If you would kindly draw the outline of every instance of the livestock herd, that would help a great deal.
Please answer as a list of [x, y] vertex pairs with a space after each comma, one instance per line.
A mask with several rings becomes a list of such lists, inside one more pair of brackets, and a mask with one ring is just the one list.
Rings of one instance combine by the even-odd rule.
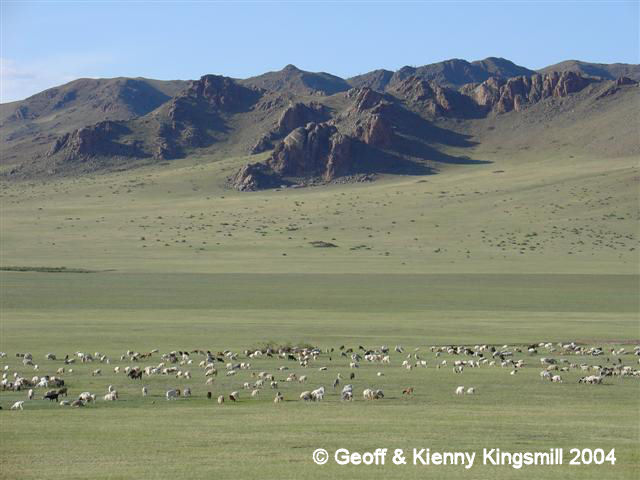
[[[330, 369], [349, 369], [349, 374], [338, 373], [330, 384], [343, 402], [354, 401], [354, 378], [363, 363], [384, 366], [384, 371], [377, 371], [377, 377], [384, 377], [394, 363], [407, 371], [430, 367], [436, 369], [451, 368], [454, 375], [460, 375], [467, 369], [499, 367], [506, 370], [512, 376], [535, 361], [540, 354], [546, 355], [539, 359], [541, 380], [553, 383], [563, 383], [562, 373], [574, 370], [584, 372], [577, 383], [600, 385], [609, 377], [640, 377], [640, 371], [630, 364], [640, 364], [640, 345], [630, 349], [579, 345], [573, 342], [556, 344], [543, 342], [526, 346], [504, 346], [477, 345], [473, 347], [449, 345], [418, 348], [409, 353], [399, 344], [392, 350], [386, 346], [375, 348], [347, 348], [343, 345], [337, 348], [322, 349], [313, 347], [269, 347], [246, 349], [243, 353], [227, 350], [213, 353], [209, 350], [173, 351], [162, 354], [157, 349], [144, 353], [129, 350], [115, 361], [106, 354], [78, 352], [60, 359], [53, 353], [44, 354], [42, 366], [36, 363], [31, 353], [15, 353], [19, 363], [12, 373], [6, 352], [0, 352], [0, 360], [3, 364], [1, 391], [26, 392], [26, 399], [15, 401], [10, 410], [21, 410], [36, 398], [36, 390], [42, 389], [42, 400], [58, 402], [60, 406], [81, 407], [95, 403], [100, 396], [104, 402], [114, 402], [122, 398], [113, 385], [107, 385], [105, 394], [99, 396], [88, 391], [81, 392], [72, 400], [68, 398], [69, 390], [78, 377], [74, 372], [74, 365], [90, 364], [91, 377], [101, 377], [105, 369], [111, 369], [116, 376], [124, 376], [123, 382], [144, 382], [145, 378], [157, 376], [171, 378], [184, 383], [199, 378], [210, 389], [219, 374], [231, 378], [244, 372], [249, 381], [237, 382], [238, 388], [227, 394], [217, 395], [217, 404], [224, 404], [226, 399], [233, 403], [241, 400], [241, 391], [249, 391], [248, 398], [258, 397], [266, 388], [275, 391], [273, 403], [281, 403], [286, 400], [280, 388], [283, 383], [291, 385], [309, 383], [312, 371], [326, 372]], [[327, 393], [324, 385], [314, 389], [302, 391], [296, 398], [304, 402], [321, 402]], [[192, 397], [192, 389], [188, 386], [167, 388], [163, 395], [167, 400]], [[382, 388], [363, 388], [362, 398], [368, 401], [383, 400], [385, 396]], [[275, 373], [254, 369], [252, 362], [258, 363], [266, 359], [275, 360], [282, 364], [274, 369]], [[452, 391], [456, 395], [476, 395], [476, 387], [459, 385]], [[45, 369], [55, 370], [55, 374], [34, 375], [30, 377], [22, 372], [30, 369], [35, 373]], [[150, 396], [150, 386], [140, 385], [141, 397]], [[411, 396], [414, 392], [414, 385], [402, 389], [402, 395]], [[587, 357], [596, 358], [599, 364], [591, 364], [584, 361]], [[286, 371], [291, 369], [305, 369], [306, 374]], [[213, 392], [207, 390], [206, 399], [213, 399]], [[152, 362], [155, 355], [159, 362]]]

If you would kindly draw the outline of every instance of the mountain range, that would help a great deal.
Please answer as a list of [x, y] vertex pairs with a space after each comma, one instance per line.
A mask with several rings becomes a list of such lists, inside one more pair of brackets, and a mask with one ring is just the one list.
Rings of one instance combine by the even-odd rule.
[[[589, 119], [590, 150], [601, 148], [611, 127], [622, 131], [623, 139], [636, 135], [631, 108], [638, 105], [640, 65], [598, 64], [570, 60], [535, 71], [501, 58], [492, 57], [476, 62], [454, 59], [418, 67], [407, 66], [395, 71], [377, 70], [346, 79], [323, 72], [307, 72], [291, 66], [244, 80], [209, 74], [192, 81], [164, 81], [141, 78], [81, 79], [47, 90], [20, 101], [0, 105], [0, 126], [2, 131], [0, 172], [5, 179], [24, 179], [66, 176], [130, 168], [192, 156], [214, 160], [231, 156], [255, 156], [227, 179], [229, 186], [244, 190], [345, 181], [367, 181], [379, 174], [431, 174], [448, 163], [469, 164], [485, 161], [459, 153], [488, 138], [502, 138], [507, 144], [516, 126], [540, 137], [544, 144], [545, 131], [570, 122], [579, 125]], [[625, 141], [606, 147], [612, 155], [638, 155], [638, 141]], [[605, 130], [598, 125], [598, 117], [609, 125]]]

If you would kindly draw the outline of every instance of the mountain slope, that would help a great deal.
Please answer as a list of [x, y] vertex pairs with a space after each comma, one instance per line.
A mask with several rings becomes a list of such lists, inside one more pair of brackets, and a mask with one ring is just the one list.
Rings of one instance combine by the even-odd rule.
[[348, 79], [350, 84], [357, 87], [364, 86], [381, 91], [402, 81], [409, 77], [414, 76], [427, 81], [433, 81], [443, 86], [454, 87], [459, 87], [465, 84], [483, 82], [490, 77], [509, 78], [519, 76], [529, 76], [536, 72], [520, 66], [506, 59], [494, 57], [490, 57], [483, 60], [471, 62], [459, 59], [453, 59], [417, 67], [405, 66], [395, 72], [384, 70], [377, 70]]
[[312, 95], [316, 94], [327, 95], [331, 95], [335, 93], [348, 90], [350, 86], [344, 79], [324, 72], [309, 72], [301, 70], [291, 64], [286, 66], [281, 71], [270, 72], [254, 77], [238, 81], [242, 84], [271, 91], [280, 91], [287, 92], [299, 95]]
[[[408, 67], [394, 73], [382, 69], [356, 80], [366, 86], [352, 88], [343, 80], [330, 74], [305, 72], [292, 66], [243, 81], [212, 74], [191, 82], [162, 82], [140, 79], [80, 80], [34, 96], [22, 102], [3, 105], [2, 176], [13, 179], [42, 178], [126, 169], [189, 157], [213, 161], [250, 154], [263, 155], [228, 177], [235, 188], [249, 190], [292, 184], [310, 184], [370, 180], [380, 174], [422, 174], [438, 172], [449, 165], [473, 165], [487, 161], [473, 155], [476, 145], [494, 138], [507, 145], [514, 137], [515, 124], [540, 135], [539, 126], [546, 128], [568, 108], [578, 111], [586, 105], [595, 105], [588, 115], [599, 125], [603, 118], [616, 118], [608, 106], [621, 98], [636, 106], [638, 99], [638, 83], [628, 78], [608, 80], [571, 71], [514, 75], [524, 69], [506, 60], [492, 57], [478, 62], [454, 60], [415, 69]], [[602, 150], [618, 156], [635, 154], [637, 141], [617, 141], [616, 148]], [[609, 141], [598, 135], [594, 151]], [[488, 134], [486, 124], [496, 130]], [[451, 83], [473, 80], [458, 86]], [[633, 119], [627, 119], [627, 125], [634, 126]], [[604, 124], [601, 131], [610, 132]]]
[[595, 76], [612, 80], [625, 76], [640, 82], [640, 65], [618, 63], [610, 64], [604, 64], [584, 62], [575, 60], [569, 60], [549, 66], [539, 70], [540, 73], [548, 73], [554, 71], [562, 72], [563, 71], [571, 71], [585, 75]]
[[107, 120], [128, 120], [148, 113], [161, 105], [175, 95], [187, 84], [183, 81], [163, 81], [140, 78], [114, 78], [110, 79], [79, 79], [58, 87], [46, 90], [24, 100], [0, 105], [0, 127], [2, 131], [2, 140], [1, 151], [4, 163], [8, 163], [26, 153], [33, 155], [41, 154], [43, 149], [38, 147], [52, 142], [57, 135], [67, 133], [79, 128]]

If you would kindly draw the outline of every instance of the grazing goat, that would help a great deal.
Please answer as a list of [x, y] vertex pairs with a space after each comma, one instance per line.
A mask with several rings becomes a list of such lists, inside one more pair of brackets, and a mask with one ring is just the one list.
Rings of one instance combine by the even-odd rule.
[[180, 390], [178, 389], [171, 389], [173, 390], [168, 390], [165, 395], [167, 400], [173, 400], [179, 397], [180, 395]]

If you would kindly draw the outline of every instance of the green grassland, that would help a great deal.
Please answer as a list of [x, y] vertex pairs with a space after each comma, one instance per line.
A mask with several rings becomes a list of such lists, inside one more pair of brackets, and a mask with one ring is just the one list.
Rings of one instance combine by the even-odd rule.
[[[561, 385], [541, 381], [539, 355], [518, 354], [527, 364], [515, 375], [498, 366], [451, 372], [452, 355], [436, 359], [428, 346], [449, 344], [522, 346], [535, 342], [575, 342], [631, 351], [640, 338], [638, 322], [638, 157], [602, 158], [553, 152], [544, 157], [530, 153], [500, 154], [489, 144], [474, 151], [474, 157], [492, 162], [470, 166], [450, 165], [433, 176], [388, 176], [371, 183], [247, 193], [225, 190], [225, 178], [247, 159], [188, 159], [165, 166], [47, 182], [2, 184], [1, 264], [33, 271], [0, 271], [0, 350], [9, 354], [0, 364], [27, 376], [53, 374], [63, 362], [44, 360], [45, 353], [102, 352], [112, 358], [112, 364], [75, 364], [73, 373], [64, 375], [72, 396], [86, 390], [100, 395], [97, 404], [80, 409], [64, 408], [40, 399], [42, 388], [22, 412], [7, 411], [13, 401], [26, 398], [25, 392], [0, 392], [0, 478], [259, 478], [462, 478], [636, 478], [640, 466], [638, 377], [611, 377], [601, 385], [578, 385], [581, 369], [564, 372]], [[392, 365], [362, 364], [354, 379], [355, 402], [344, 403], [330, 386], [338, 373], [350, 374], [347, 358], [325, 353], [306, 369], [282, 359], [252, 359], [252, 369], [207, 385], [195, 355], [191, 381], [165, 376], [144, 377], [152, 396], [141, 397], [141, 383], [112, 372], [125, 350], [242, 350], [266, 344], [312, 344], [322, 349], [403, 344], [408, 354], [417, 348], [429, 367], [407, 371], [400, 366], [406, 355], [392, 354]], [[485, 447], [522, 451], [565, 447], [616, 449], [616, 466], [508, 467], [435, 467], [314, 465], [310, 453], [317, 448], [364, 451], [380, 447], [478, 451]], [[308, 385], [280, 382], [286, 403], [273, 405], [274, 391], [267, 388], [255, 399], [243, 390], [238, 404], [208, 402], [204, 393], [228, 394], [263, 369], [283, 380], [290, 372], [309, 375]], [[617, 357], [565, 357], [574, 363], [610, 365], [618, 361], [637, 367], [637, 357], [628, 354]], [[324, 402], [308, 404], [296, 400], [301, 391], [322, 385], [329, 391]], [[162, 395], [167, 388], [191, 386], [194, 398], [167, 402]], [[366, 403], [360, 393], [367, 387], [383, 388], [385, 399]], [[15, 352], [32, 352], [40, 372], [21, 366]], [[122, 398], [114, 404], [100, 400], [112, 383]], [[474, 386], [478, 395], [455, 397], [457, 385]], [[311, 242], [330, 242], [338, 247], [317, 248]], [[416, 388], [411, 398], [400, 394], [408, 385]], [[442, 358], [450, 362], [446, 368], [435, 368]], [[90, 376], [94, 368], [102, 368], [103, 376]], [[158, 355], [140, 365], [158, 364]]]

